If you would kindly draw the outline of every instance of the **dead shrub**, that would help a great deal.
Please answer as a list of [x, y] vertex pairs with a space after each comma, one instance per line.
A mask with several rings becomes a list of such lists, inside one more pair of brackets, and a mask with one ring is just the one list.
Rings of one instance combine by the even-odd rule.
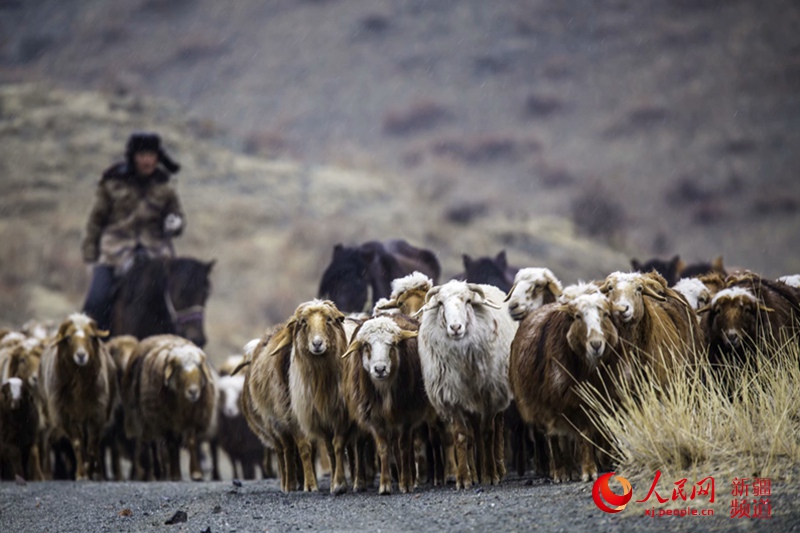
[[[498, 134], [494, 135], [483, 135], [475, 137], [443, 139], [433, 142], [432, 151], [436, 156], [446, 156], [470, 164], [483, 164], [501, 161], [515, 161], [519, 156], [522, 148], [516, 138], [508, 136]], [[533, 140], [526, 144], [528, 149], [532, 151], [538, 150], [540, 146], [537, 141]]]
[[430, 100], [418, 100], [403, 110], [394, 110], [387, 113], [383, 120], [383, 129], [385, 133], [392, 135], [407, 135], [436, 128], [443, 123], [452, 119], [452, 114], [445, 106]]

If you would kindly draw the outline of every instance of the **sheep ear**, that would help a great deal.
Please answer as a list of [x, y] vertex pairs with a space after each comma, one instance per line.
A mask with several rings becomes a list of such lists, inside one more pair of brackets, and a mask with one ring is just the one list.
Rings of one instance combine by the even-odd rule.
[[213, 383], [214, 379], [210, 368], [208, 364], [204, 363], [205, 364], [201, 364], [201, 371], [203, 374], [205, 378], [207, 383]]
[[608, 281], [606, 281], [599, 287], [599, 291], [604, 294], [606, 294], [610, 291], [611, 287]]
[[402, 330], [399, 336], [399, 342], [414, 338], [417, 338], [419, 332], [416, 330]]
[[721, 255], [715, 258], [712, 262], [712, 270], [719, 273], [725, 273], [725, 270], [723, 262], [723, 256]]
[[343, 359], [350, 355], [352, 353], [359, 351], [361, 347], [361, 342], [356, 340], [354, 340], [350, 345], [346, 351], [341, 355], [342, 360]]
[[695, 313], [700, 314], [708, 312], [711, 310], [711, 306], [710, 304], [698, 309]]
[[562, 289], [559, 283], [553, 280], [549, 280], [547, 285], [549, 289], [557, 299], [562, 293]]
[[169, 384], [174, 372], [174, 369], [172, 365], [168, 361], [165, 367], [164, 372], [164, 386], [168, 388]]
[[636, 271], [641, 271], [643, 267], [643, 264], [638, 261], [638, 260], [634, 258], [632, 259], [631, 260], [631, 265], [633, 270]]
[[295, 320], [292, 319], [275, 335], [276, 345], [269, 355], [273, 356], [286, 347], [292, 344], [294, 333]]
[[510, 300], [510, 299], [517, 285], [517, 282], [514, 282], [508, 292], [504, 300], [502, 301], [507, 302]]
[[110, 332], [111, 331], [98, 329], [97, 327], [93, 327], [92, 332], [95, 337], [104, 338], [109, 336]]
[[667, 299], [666, 297], [658, 293], [649, 286], [645, 284], [643, 288], [643, 294], [650, 297], [662, 302], [666, 301]]
[[389, 301], [384, 304], [377, 307], [377, 310], [398, 309], [399, 305], [396, 299]]

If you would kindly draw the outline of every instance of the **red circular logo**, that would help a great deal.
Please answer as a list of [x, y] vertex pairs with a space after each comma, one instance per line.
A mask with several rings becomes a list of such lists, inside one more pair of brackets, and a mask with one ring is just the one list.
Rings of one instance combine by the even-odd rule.
[[595, 482], [593, 486], [592, 493], [593, 499], [598, 508], [607, 513], [617, 513], [623, 510], [632, 497], [632, 487], [628, 480], [620, 476], [615, 476], [623, 488], [623, 492], [620, 496], [611, 490], [608, 484], [611, 477], [614, 476], [615, 472], [610, 472], [599, 477]]

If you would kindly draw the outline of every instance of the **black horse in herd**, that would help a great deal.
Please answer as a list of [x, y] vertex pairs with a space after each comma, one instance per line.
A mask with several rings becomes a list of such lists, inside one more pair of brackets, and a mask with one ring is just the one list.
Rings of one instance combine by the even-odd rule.
[[[332, 261], [323, 273], [318, 293], [318, 297], [332, 300], [342, 312], [360, 312], [370, 308], [381, 298], [387, 298], [391, 294], [391, 281], [417, 271], [430, 277], [436, 285], [441, 273], [441, 267], [434, 253], [428, 250], [415, 247], [403, 240], [389, 240], [384, 242], [372, 241], [351, 248], [338, 243], [334, 248]], [[368, 298], [370, 290], [372, 297]]]
[[211, 289], [209, 276], [215, 261], [203, 262], [189, 257], [167, 258], [149, 258], [141, 254], [136, 257], [132, 266], [120, 279], [112, 313], [111, 336], [129, 334], [141, 339], [151, 335], [169, 333], [184, 337], [202, 348], [206, 342], [203, 322], [205, 305]]

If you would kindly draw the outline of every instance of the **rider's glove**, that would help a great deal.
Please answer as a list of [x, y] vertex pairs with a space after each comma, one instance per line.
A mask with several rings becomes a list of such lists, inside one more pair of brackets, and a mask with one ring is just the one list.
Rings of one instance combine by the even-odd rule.
[[175, 214], [168, 214], [164, 221], [164, 232], [170, 235], [177, 233], [180, 229], [183, 223], [181, 217]]

